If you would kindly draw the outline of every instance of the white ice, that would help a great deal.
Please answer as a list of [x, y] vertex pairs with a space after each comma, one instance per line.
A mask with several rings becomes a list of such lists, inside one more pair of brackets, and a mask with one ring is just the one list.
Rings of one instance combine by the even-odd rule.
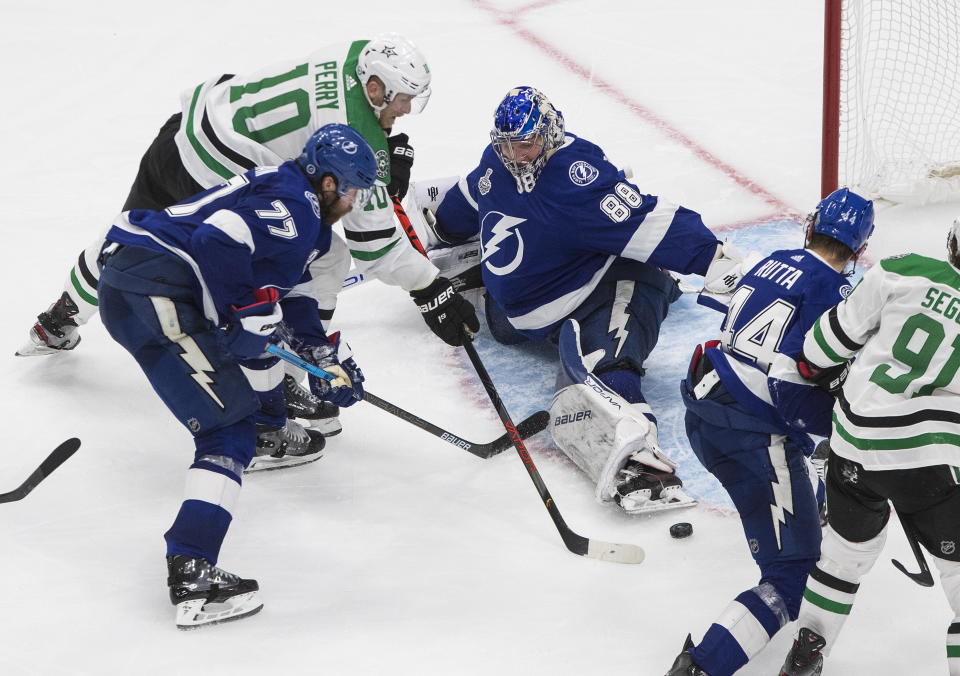
[[[818, 2], [546, 0], [514, 5], [476, 0], [341, 3], [172, 0], [161, 3], [0, 1], [0, 6], [1, 200], [5, 435], [0, 490], [13, 489], [58, 442], [75, 435], [84, 441], [79, 453], [23, 501], [0, 507], [0, 674], [431, 674], [631, 674], [658, 676], [666, 671], [689, 631], [697, 640], [728, 601], [758, 579], [737, 519], [685, 445], [676, 386], [693, 342], [711, 337], [719, 318], [683, 299], [668, 321], [648, 377], [667, 444], [703, 505], [688, 511], [632, 519], [592, 500], [590, 483], [541, 435], [530, 442], [533, 457], [569, 525], [582, 535], [644, 545], [648, 560], [636, 567], [577, 558], [566, 551], [514, 451], [481, 461], [369, 405], [343, 411], [344, 433], [330, 441], [325, 459], [302, 468], [248, 477], [221, 559], [223, 567], [259, 579], [266, 608], [256, 618], [190, 633], [178, 632], [166, 596], [162, 535], [176, 514], [192, 446], [189, 436], [166, 411], [131, 358], [93, 320], [74, 354], [25, 360], [12, 356], [38, 312], [51, 303], [77, 254], [116, 214], [155, 131], [178, 107], [179, 92], [216, 73], [246, 71], [329, 44], [396, 29], [418, 42], [433, 69], [435, 94], [423, 115], [401, 121], [417, 150], [416, 176], [450, 175], [471, 168], [486, 142], [492, 110], [507, 88], [536, 84], [564, 111], [569, 129], [602, 144], [614, 159], [632, 166], [639, 187], [699, 210], [709, 224], [754, 247], [800, 245], [799, 228], [783, 219], [807, 212], [818, 200], [822, 5]], [[375, 393], [475, 441], [494, 439], [503, 431], [464, 355], [430, 337], [405, 293], [374, 282], [343, 295], [338, 316]], [[826, 674], [943, 674], [948, 607], [939, 590], [921, 590], [889, 564], [891, 556], [917, 567], [896, 525], [827, 665]], [[480, 345], [515, 419], [547, 405], [554, 364], [534, 351], [497, 351], [485, 339]], [[871, 258], [910, 250], [939, 256], [955, 204], [918, 210], [896, 207], [880, 212]], [[741, 674], [775, 674], [792, 638], [789, 626]], [[692, 538], [675, 542], [666, 531], [680, 519], [695, 524]]]

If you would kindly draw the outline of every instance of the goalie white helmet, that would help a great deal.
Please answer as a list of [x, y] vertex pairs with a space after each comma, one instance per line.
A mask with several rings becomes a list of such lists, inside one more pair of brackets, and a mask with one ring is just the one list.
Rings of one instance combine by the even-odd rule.
[[953, 223], [947, 238], [947, 252], [949, 262], [955, 267], [960, 268], [960, 216]]
[[[385, 33], [374, 38], [364, 47], [359, 56], [357, 66], [357, 74], [368, 102], [378, 114], [399, 94], [411, 95], [411, 113], [420, 113], [428, 102], [431, 92], [430, 86], [431, 78], [430, 70], [422, 54], [412, 42], [397, 33]], [[370, 100], [367, 84], [372, 76], [376, 76], [383, 83], [385, 90], [383, 102], [378, 106]]]

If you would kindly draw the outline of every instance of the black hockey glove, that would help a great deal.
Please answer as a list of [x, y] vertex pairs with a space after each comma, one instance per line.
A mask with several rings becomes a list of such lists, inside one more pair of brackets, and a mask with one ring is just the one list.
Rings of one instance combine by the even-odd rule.
[[439, 337], [450, 346], [462, 346], [464, 339], [464, 324], [471, 333], [478, 333], [480, 326], [473, 305], [456, 291], [449, 280], [443, 277], [437, 277], [431, 284], [423, 289], [410, 292], [428, 326]]
[[815, 366], [801, 353], [797, 363], [797, 368], [801, 376], [805, 379], [812, 382], [818, 387], [835, 397], [839, 394], [849, 372], [849, 362], [824, 368]]
[[391, 180], [387, 187], [389, 195], [402, 200], [408, 191], [412, 165], [414, 161], [414, 149], [409, 143], [408, 135], [402, 133], [387, 138], [390, 154]]

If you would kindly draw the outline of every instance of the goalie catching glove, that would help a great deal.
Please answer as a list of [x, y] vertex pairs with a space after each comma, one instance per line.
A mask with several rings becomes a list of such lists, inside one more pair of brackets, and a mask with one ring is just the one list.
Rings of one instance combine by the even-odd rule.
[[450, 346], [461, 346], [465, 339], [465, 325], [471, 336], [478, 332], [480, 327], [473, 305], [458, 293], [446, 277], [437, 277], [432, 283], [423, 289], [411, 291], [410, 295], [416, 303], [427, 326], [439, 337]]
[[362, 384], [365, 380], [364, 375], [352, 356], [352, 352], [348, 344], [340, 339], [339, 331], [329, 336], [327, 344], [316, 346], [303, 346], [297, 352], [302, 358], [332, 374], [336, 377], [329, 381], [310, 374], [308, 380], [311, 392], [317, 397], [342, 407], [348, 407], [362, 399], [364, 394]]

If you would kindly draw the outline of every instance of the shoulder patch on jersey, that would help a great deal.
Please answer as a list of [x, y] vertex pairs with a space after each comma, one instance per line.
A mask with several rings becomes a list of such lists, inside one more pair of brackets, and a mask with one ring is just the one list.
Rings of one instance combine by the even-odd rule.
[[569, 178], [575, 185], [582, 186], [588, 185], [597, 179], [599, 175], [599, 170], [589, 163], [582, 160], [578, 160], [571, 165], [569, 169]]
[[310, 191], [304, 191], [304, 195], [310, 203], [314, 213], [319, 220], [321, 218], [321, 214], [319, 201], [316, 194]]
[[839, 288], [839, 293], [842, 298], [846, 299], [850, 294], [854, 288], [849, 284], [845, 284]]
[[382, 180], [387, 181], [388, 177], [388, 155], [386, 150], [382, 149], [376, 151], [375, 155], [377, 166], [377, 177]]
[[485, 195], [489, 193], [492, 187], [492, 183], [490, 179], [493, 170], [492, 168], [488, 168], [483, 176], [479, 179], [477, 184], [480, 194]]

